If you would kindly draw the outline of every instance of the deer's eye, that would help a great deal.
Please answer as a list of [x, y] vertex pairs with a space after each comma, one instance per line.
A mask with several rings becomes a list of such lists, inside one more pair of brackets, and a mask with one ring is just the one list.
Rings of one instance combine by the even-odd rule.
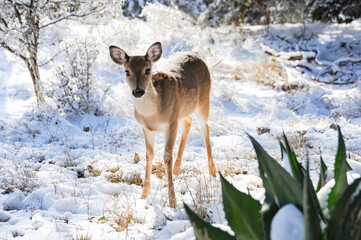
[[127, 70], [125, 70], [126, 76], [130, 76], [130, 72]]
[[146, 69], [145, 72], [146, 75], [149, 75], [151, 70], [150, 69]]

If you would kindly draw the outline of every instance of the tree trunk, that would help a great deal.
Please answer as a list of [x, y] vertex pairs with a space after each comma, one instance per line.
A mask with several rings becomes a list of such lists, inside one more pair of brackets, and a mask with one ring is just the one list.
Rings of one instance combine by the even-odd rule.
[[233, 0], [232, 5], [232, 27], [236, 27], [239, 26], [240, 22], [239, 24], [239, 14], [240, 13], [236, 12], [237, 4], [236, 0]]
[[25, 60], [27, 66], [32, 79], [34, 89], [36, 96], [38, 102], [45, 102], [45, 100], [42, 88], [40, 82], [40, 77], [38, 65], [36, 59], [32, 58]]
[[28, 50], [30, 54], [30, 58], [26, 59], [27, 66], [31, 76], [35, 93], [37, 98], [37, 102], [45, 102], [43, 91], [41, 86], [40, 79], [39, 67], [37, 61], [38, 50], [39, 30], [40, 30], [39, 25], [39, 17], [38, 6], [34, 0], [30, 0], [30, 4], [28, 20], [28, 24], [30, 24], [29, 31], [25, 34], [25, 38], [28, 46]]

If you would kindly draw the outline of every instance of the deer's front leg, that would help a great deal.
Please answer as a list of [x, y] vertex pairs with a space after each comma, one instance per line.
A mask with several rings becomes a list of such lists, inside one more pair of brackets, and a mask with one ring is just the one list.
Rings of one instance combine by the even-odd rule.
[[141, 199], [142, 199], [146, 198], [150, 191], [151, 190], [150, 185], [150, 178], [151, 174], [152, 162], [154, 158], [154, 144], [155, 140], [156, 132], [147, 130], [148, 129], [143, 128], [143, 132], [145, 140], [146, 150], [146, 167], [145, 178], [142, 192]]
[[176, 200], [174, 191], [174, 187], [172, 173], [172, 155], [175, 142], [177, 133], [177, 122], [173, 122], [175, 123], [171, 123], [164, 131], [165, 145], [164, 159], [164, 163], [166, 167], [168, 180], [168, 187], [169, 203], [170, 207], [176, 208]]

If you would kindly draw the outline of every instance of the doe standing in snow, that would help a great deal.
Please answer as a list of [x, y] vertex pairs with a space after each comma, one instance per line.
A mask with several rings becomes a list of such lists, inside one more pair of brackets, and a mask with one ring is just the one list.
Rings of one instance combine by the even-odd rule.
[[124, 50], [115, 46], [110, 46], [110, 55], [113, 61], [118, 64], [123, 65], [126, 73], [126, 80], [132, 91], [134, 106], [134, 115], [137, 121], [142, 127], [145, 140], [146, 150], [146, 164], [145, 181], [142, 192], [141, 198], [146, 198], [150, 191], [150, 179], [152, 163], [154, 156], [154, 146], [156, 131], [163, 131], [165, 142], [164, 161], [167, 170], [169, 203], [171, 207], [176, 207], [176, 202], [172, 174], [172, 155], [177, 133], [178, 123], [182, 129], [182, 134], [177, 158], [174, 165], [173, 174], [178, 175], [181, 171], [181, 160], [185, 146], [189, 133], [192, 120], [191, 114], [194, 114], [198, 122], [205, 141], [207, 151], [209, 172], [212, 176], [216, 177], [216, 172], [212, 157], [210, 142], [208, 121], [210, 104], [210, 96], [211, 82], [209, 70], [206, 65], [195, 52], [182, 52], [173, 54], [165, 65], [156, 73], [152, 73], [152, 64], [161, 58], [162, 48], [160, 43], [156, 41], [147, 51], [146, 56], [128, 56]]

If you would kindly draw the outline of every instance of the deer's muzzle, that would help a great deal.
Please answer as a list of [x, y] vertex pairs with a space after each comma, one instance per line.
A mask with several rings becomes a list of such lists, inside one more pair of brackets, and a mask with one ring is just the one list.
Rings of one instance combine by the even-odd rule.
[[145, 91], [138, 88], [132, 92], [133, 96], [137, 98], [139, 98], [143, 96], [145, 92], [143, 92]]

